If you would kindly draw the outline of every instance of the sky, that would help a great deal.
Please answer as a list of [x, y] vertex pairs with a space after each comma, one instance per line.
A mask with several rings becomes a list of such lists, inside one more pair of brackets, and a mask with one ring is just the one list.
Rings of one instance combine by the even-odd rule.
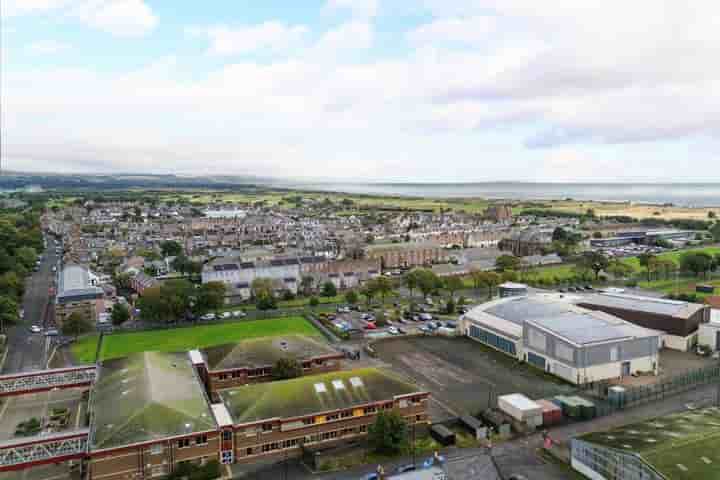
[[451, 182], [492, 181], [720, 181], [720, 2], [713, 0], [552, 0], [215, 0], [207, 2], [168, 0], [2, 0], [0, 95], [3, 169], [72, 173], [149, 173], [258, 175], [284, 178]]

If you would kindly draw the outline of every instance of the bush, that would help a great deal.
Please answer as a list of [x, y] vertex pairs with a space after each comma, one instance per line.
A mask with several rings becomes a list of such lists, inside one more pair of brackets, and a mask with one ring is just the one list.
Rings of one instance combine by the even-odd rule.
[[189, 463], [180, 463], [173, 473], [165, 477], [168, 480], [180, 480], [184, 479], [191, 480], [213, 480], [219, 478], [221, 475], [220, 463], [216, 460], [212, 460], [207, 462], [204, 466], [200, 466]]
[[316, 297], [314, 296], [310, 298], [309, 302], [309, 306], [314, 308], [318, 306], [319, 304], [319, 299]]
[[368, 441], [374, 451], [380, 454], [392, 454], [400, 452], [406, 445], [408, 440], [407, 435], [408, 429], [407, 424], [401, 415], [396, 411], [391, 411], [387, 412], [383, 411], [378, 414], [373, 424], [369, 426], [368, 435]]

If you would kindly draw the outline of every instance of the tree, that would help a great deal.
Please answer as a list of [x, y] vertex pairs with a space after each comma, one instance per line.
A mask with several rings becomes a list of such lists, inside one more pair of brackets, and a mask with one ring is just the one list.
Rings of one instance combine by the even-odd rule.
[[651, 272], [653, 268], [656, 257], [653, 253], [642, 252], [638, 257], [639, 264], [643, 267], [645, 267], [647, 272], [647, 280], [650, 281]]
[[223, 306], [225, 302], [226, 287], [223, 282], [213, 281], [201, 285], [198, 290], [195, 304], [197, 312], [206, 312], [216, 310]]
[[296, 378], [302, 376], [303, 372], [302, 364], [298, 360], [291, 358], [280, 358], [274, 363], [272, 370], [272, 377], [277, 380], [282, 380]]
[[446, 304], [445, 313], [449, 314], [453, 314], [455, 312], [456, 304], [453, 298], [452, 297], [448, 299]]
[[357, 304], [359, 299], [358, 296], [357, 292], [353, 290], [349, 290], [345, 295], [345, 300], [348, 304], [353, 305]]
[[714, 266], [714, 260], [712, 256], [705, 252], [688, 252], [680, 257], [680, 265], [682, 270], [693, 272], [696, 276], [711, 271]]
[[720, 221], [716, 221], [710, 229], [710, 232], [713, 238], [713, 241], [718, 242], [720, 242]]
[[333, 297], [337, 295], [337, 289], [334, 283], [333, 282], [328, 280], [329, 281], [324, 282], [322, 288], [321, 295], [325, 297]]
[[592, 251], [583, 253], [577, 265], [582, 269], [588, 269], [593, 271], [595, 275], [595, 279], [598, 280], [600, 272], [607, 268], [609, 264], [609, 260], [606, 255], [599, 251]]
[[463, 283], [461, 278], [457, 276], [449, 276], [444, 281], [444, 287], [449, 293], [451, 299], [455, 299], [454, 298], [455, 293], [463, 288]]
[[22, 297], [25, 287], [23, 280], [18, 275], [15, 271], [10, 271], [0, 275], [0, 292], [7, 295], [11, 295], [18, 299]]
[[361, 293], [366, 297], [366, 301], [368, 308], [372, 302], [377, 293], [376, 284], [372, 278], [365, 283], [361, 289]]
[[272, 279], [268, 278], [260, 277], [253, 280], [251, 284], [251, 294], [254, 298], [258, 298], [264, 296], [272, 296], [274, 291]]
[[161, 285], [156, 287], [147, 288], [143, 293], [142, 297], [138, 301], [138, 307], [141, 312], [141, 318], [147, 321], [156, 322], [173, 322], [184, 317], [190, 308], [191, 302], [195, 293], [195, 289], [191, 283], [185, 280], [168, 280]]
[[129, 320], [130, 314], [128, 308], [123, 304], [119, 303], [115, 303], [112, 308], [110, 317], [113, 325], [117, 326], [122, 324]]
[[517, 280], [517, 273], [511, 270], [502, 273], [502, 275], [495, 272], [485, 272], [484, 279], [484, 283], [487, 287], [491, 296], [493, 295], [495, 288], [503, 282], [508, 281], [513, 281]]
[[78, 336], [91, 330], [92, 326], [87, 318], [79, 312], [75, 311], [70, 314], [62, 323], [62, 333], [67, 336], [72, 336], [77, 339]]
[[394, 282], [387, 276], [382, 275], [370, 280], [375, 283], [375, 289], [381, 298], [383, 305], [387, 296], [391, 295], [395, 291]]
[[37, 253], [35, 249], [27, 246], [24, 246], [19, 248], [14, 252], [18, 260], [25, 268], [29, 270], [33, 268], [37, 260]]
[[485, 272], [478, 270], [472, 270], [470, 273], [470, 277], [472, 282], [475, 289], [478, 290], [485, 284]]
[[302, 277], [300, 285], [304, 295], [309, 295], [313, 289], [315, 282], [315, 278], [309, 275], [307, 275]]
[[426, 297], [436, 290], [440, 281], [435, 273], [428, 269], [418, 269], [418, 287], [425, 298]]
[[615, 259], [608, 264], [607, 271], [610, 273], [616, 278], [623, 279], [628, 277], [634, 273], [634, 268], [630, 265], [619, 260]]
[[406, 422], [399, 412], [394, 411], [382, 411], [378, 413], [373, 424], [371, 424], [368, 430], [368, 442], [375, 452], [381, 454], [392, 454], [397, 453], [403, 449], [407, 444], [408, 436], [408, 427]]
[[168, 240], [160, 242], [160, 249], [163, 257], [172, 257], [180, 255], [183, 253], [183, 249], [181, 245], [177, 242], [172, 240]]
[[406, 273], [403, 277], [402, 281], [405, 286], [408, 290], [410, 294], [410, 298], [414, 297], [413, 296], [414, 290], [418, 288], [419, 284], [418, 271], [417, 269], [413, 269]]
[[18, 319], [18, 306], [16, 300], [10, 296], [2, 295], [0, 298], [0, 332], [4, 332], [7, 325], [8, 326], [17, 323]]
[[520, 266], [521, 260], [520, 258], [513, 255], [501, 255], [496, 259], [495, 264], [497, 270], [501, 272], [508, 270], [518, 270]]
[[316, 297], [314, 296], [309, 299], [309, 306], [313, 308], [316, 308], [319, 304], [319, 299]]

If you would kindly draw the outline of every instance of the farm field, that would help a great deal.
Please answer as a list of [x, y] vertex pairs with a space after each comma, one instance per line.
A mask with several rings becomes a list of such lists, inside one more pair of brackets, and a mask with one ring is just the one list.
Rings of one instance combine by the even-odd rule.
[[665, 220], [676, 219], [708, 220], [708, 213], [711, 212], [719, 213], [719, 208], [690, 208], [686, 207], [670, 206], [635, 204], [628, 202], [619, 202], [577, 201], [563, 200], [561, 201], [543, 201], [547, 208], [576, 213], [583, 213], [591, 208], [595, 210], [596, 215], [600, 217], [615, 216], [626, 216], [639, 219], [646, 218], [656, 218]]
[[[111, 334], [104, 337], [100, 353], [101, 360], [126, 356], [133, 353], [148, 351], [157, 351], [174, 352], [206, 347], [220, 344], [236, 342], [244, 339], [291, 334], [314, 336], [321, 335], [306, 319], [299, 317], [288, 317], [273, 319], [237, 322], [214, 325], [206, 325], [160, 330]], [[79, 363], [93, 363], [98, 339], [98, 335], [91, 335], [80, 340], [72, 346], [72, 351]]]

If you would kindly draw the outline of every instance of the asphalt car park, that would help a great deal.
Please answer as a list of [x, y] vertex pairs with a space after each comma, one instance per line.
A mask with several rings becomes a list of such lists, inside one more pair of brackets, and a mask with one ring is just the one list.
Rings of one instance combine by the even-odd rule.
[[573, 387], [502, 354], [469, 339], [437, 336], [396, 337], [398, 338], [376, 342], [373, 347], [381, 361], [397, 372], [433, 393], [435, 400], [444, 408], [446, 417], [468, 413], [476, 414], [494, 404], [496, 396], [511, 393], [523, 393], [534, 399], [550, 397], [559, 394], [573, 392]]

